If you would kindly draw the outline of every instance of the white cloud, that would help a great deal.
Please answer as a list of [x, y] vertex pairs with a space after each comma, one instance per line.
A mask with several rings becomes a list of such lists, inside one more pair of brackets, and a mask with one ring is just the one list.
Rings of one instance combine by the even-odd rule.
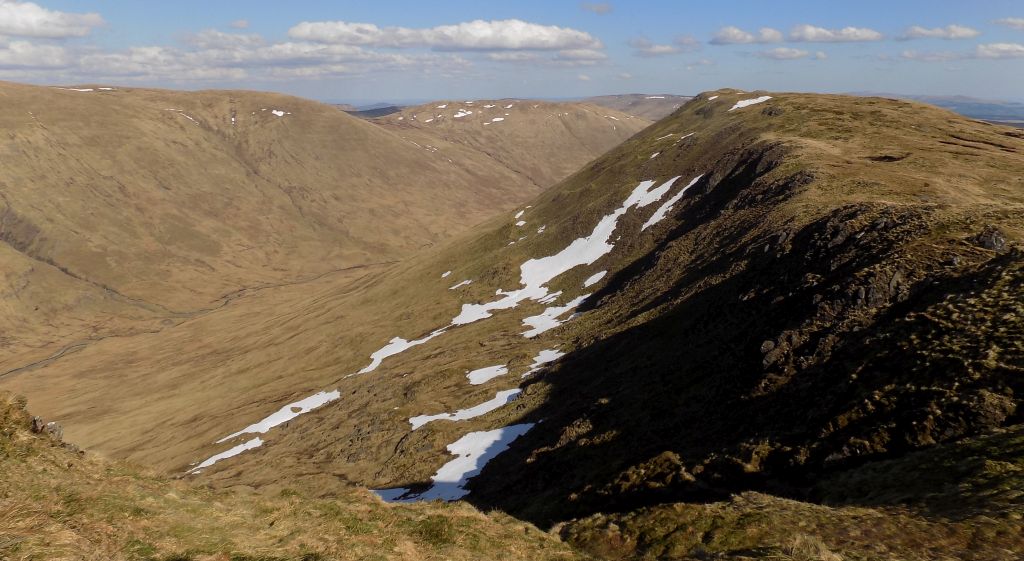
[[983, 44], [976, 47], [975, 55], [979, 58], [994, 59], [1019, 58], [1024, 58], [1024, 45], [1015, 43], [994, 43], [990, 44]]
[[491, 21], [480, 20], [420, 29], [400, 27], [379, 27], [374, 24], [338, 21], [320, 22], [302, 22], [288, 30], [289, 36], [296, 39], [335, 44], [401, 48], [428, 47], [438, 50], [543, 50], [598, 49], [603, 48], [601, 42], [587, 32], [562, 27], [540, 25], [516, 19]]
[[0, 35], [45, 38], [56, 38], [79, 37], [88, 35], [92, 29], [104, 24], [103, 18], [98, 13], [73, 13], [49, 10], [31, 2], [23, 2], [15, 0], [0, 0]]
[[807, 51], [793, 48], [780, 47], [756, 53], [757, 57], [778, 60], [792, 60], [806, 58], [811, 54]]
[[580, 9], [600, 15], [604, 15], [612, 12], [613, 8], [611, 4], [606, 2], [600, 3], [595, 3], [583, 2]]
[[969, 39], [979, 36], [980, 32], [975, 29], [968, 27], [954, 24], [944, 27], [930, 28], [926, 28], [919, 26], [910, 26], [899, 39], [906, 40], [924, 38], [934, 38], [950, 40], [961, 39]]
[[249, 34], [227, 33], [212, 29], [208, 29], [185, 37], [185, 42], [191, 45], [204, 49], [215, 49], [232, 48], [255, 47], [263, 45], [265, 42], [263, 38], [256, 34]]
[[656, 44], [645, 38], [638, 38], [630, 40], [628, 44], [633, 48], [635, 55], [648, 58], [674, 54], [693, 51], [700, 48], [699, 42], [691, 37], [679, 37], [670, 44]]
[[230, 22], [229, 26], [235, 29], [248, 29], [250, 24], [247, 19], [240, 19]]
[[633, 75], [629, 73], [619, 73], [618, 77], [623, 80], [629, 80], [633, 78]]
[[815, 60], [825, 60], [829, 57], [828, 56], [825, 52], [821, 51], [817, 51], [814, 55]]
[[715, 45], [738, 44], [765, 43], [777, 43], [783, 41], [783, 36], [781, 32], [775, 29], [766, 27], [760, 29], [757, 35], [745, 31], [737, 27], [732, 26], [728, 26], [720, 29], [711, 40], [710, 43]]
[[577, 78], [582, 81], [590, 81], [591, 77], [585, 74], [578, 74]]
[[995, 23], [1013, 28], [1013, 29], [1024, 30], [1024, 18], [1011, 17], [1007, 18], [1003, 18], [995, 21]]
[[923, 62], [945, 62], [964, 58], [964, 55], [950, 52], [921, 52], [910, 50], [905, 50], [900, 55], [902, 59]]
[[0, 68], [57, 68], [66, 66], [71, 62], [65, 49], [59, 46], [51, 45], [38, 45], [22, 40], [18, 40], [5, 43], [0, 42]]
[[883, 38], [882, 34], [874, 30], [866, 28], [846, 27], [839, 29], [828, 29], [805, 24], [797, 26], [790, 32], [789, 40], [797, 42], [850, 42], [877, 41]]

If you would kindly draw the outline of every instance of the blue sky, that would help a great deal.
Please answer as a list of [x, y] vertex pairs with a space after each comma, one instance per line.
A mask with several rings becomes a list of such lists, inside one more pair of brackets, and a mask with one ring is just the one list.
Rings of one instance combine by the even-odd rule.
[[434, 2], [199, 1], [155, 2], [120, 0], [0, 0], [0, 79], [51, 84], [94, 83], [183, 88], [236, 88], [273, 90], [325, 100], [356, 101], [510, 97], [567, 97], [630, 92], [690, 94], [717, 88], [953, 95], [1024, 101], [1024, 2], [1007, 0], [859, 1], [673, 1], [627, 2], [524, 1], [489, 3], [462, 1]]

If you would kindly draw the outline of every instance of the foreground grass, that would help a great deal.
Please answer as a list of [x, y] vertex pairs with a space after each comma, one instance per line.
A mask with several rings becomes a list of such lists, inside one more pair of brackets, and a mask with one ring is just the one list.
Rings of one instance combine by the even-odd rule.
[[149, 473], [141, 468], [78, 454], [49, 438], [29, 433], [27, 413], [9, 397], [0, 396], [0, 557], [3, 561], [84, 559], [109, 560], [238, 560], [421, 559], [570, 560], [579, 558], [557, 538], [502, 514], [484, 514], [465, 504], [386, 505], [366, 491], [357, 489], [323, 498], [312, 498], [313, 489], [288, 489], [269, 495], [193, 487]]

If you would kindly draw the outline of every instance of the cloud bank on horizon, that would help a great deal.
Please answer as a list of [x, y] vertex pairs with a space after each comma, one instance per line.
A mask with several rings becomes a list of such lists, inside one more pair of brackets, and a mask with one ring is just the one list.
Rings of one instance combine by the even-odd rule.
[[[61, 9], [59, 1], [0, 0], [0, 79], [62, 84], [103, 82], [174, 87], [269, 87], [300, 94], [319, 89], [321, 98], [358, 91], [384, 98], [399, 88], [425, 96], [448, 87], [448, 97], [479, 94], [488, 84], [537, 96], [571, 95], [580, 90], [691, 91], [728, 85], [760, 84], [759, 74], [768, 88], [836, 90], [854, 87], [849, 74], [859, 75], [864, 89], [895, 90], [905, 81], [928, 77], [937, 89], [970, 84], [976, 91], [1024, 97], [1024, 65], [1024, 17], [1010, 13], [982, 13], [979, 7], [897, 11], [871, 16], [874, 0], [861, 3], [848, 26], [835, 15], [816, 14], [795, 2], [788, 9], [756, 10], [757, 3], [743, 1], [725, 13], [706, 7], [682, 14], [674, 2], [655, 2], [643, 7], [585, 2], [568, 8], [544, 9], [545, 4], [528, 2], [487, 15], [484, 7], [463, 18], [464, 9], [452, 5], [452, 13], [419, 13], [412, 3], [396, 13], [394, 6], [360, 14], [291, 2], [288, 16], [273, 15], [255, 4], [199, 10], [178, 6], [190, 17], [139, 22], [137, 5], [102, 2], [107, 12]], [[735, 15], [735, 25], [711, 24]], [[361, 14], [379, 21], [357, 21]]]

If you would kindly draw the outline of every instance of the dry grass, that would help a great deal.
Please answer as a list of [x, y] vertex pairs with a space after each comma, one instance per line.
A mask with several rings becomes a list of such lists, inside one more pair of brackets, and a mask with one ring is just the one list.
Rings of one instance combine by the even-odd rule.
[[[0, 558], [6, 561], [52, 560], [227, 559], [334, 559], [465, 560], [473, 559], [572, 560], [578, 557], [554, 537], [502, 514], [485, 515], [465, 504], [384, 505], [365, 490], [349, 488], [325, 497], [312, 497], [310, 489], [288, 489], [273, 495], [205, 489], [160, 477], [144, 469], [76, 454], [47, 439], [26, 433], [24, 419], [7, 418], [1, 439], [10, 445], [0, 456]], [[12, 408], [3, 396], [0, 407]]]

